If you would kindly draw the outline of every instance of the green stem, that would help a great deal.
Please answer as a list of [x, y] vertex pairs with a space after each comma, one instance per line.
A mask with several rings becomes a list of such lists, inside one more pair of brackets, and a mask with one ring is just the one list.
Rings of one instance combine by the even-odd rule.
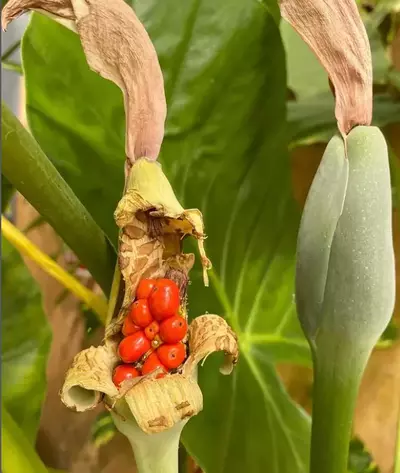
[[13, 62], [7, 61], [2, 61], [2, 66], [5, 70], [9, 70], [15, 72], [16, 72], [19, 74], [23, 74], [23, 70], [21, 65]]
[[15, 41], [10, 47], [6, 49], [6, 51], [2, 54], [1, 59], [2, 61], [6, 61], [20, 46], [21, 42], [20, 40]]
[[359, 386], [369, 353], [364, 350], [358, 351], [351, 346], [346, 348], [343, 342], [337, 343], [332, 335], [330, 341], [328, 336], [323, 342], [320, 349], [314, 354], [314, 377], [313, 406], [310, 473], [347, 473], [349, 447], [352, 431], [352, 420]]
[[167, 431], [150, 435], [142, 433], [144, 437], [137, 436], [129, 439], [132, 446], [135, 457], [138, 473], [178, 473], [178, 458], [179, 440], [181, 428], [179, 428], [179, 434], [174, 436], [172, 431]]
[[136, 463], [138, 473], [179, 473], [179, 466], [178, 455], [181, 432], [186, 422], [182, 421], [171, 428], [163, 432], [150, 434], [145, 433], [137, 424], [128, 406], [125, 401], [120, 401], [115, 405], [115, 409], [111, 414], [118, 430], [127, 437], [132, 447]]
[[2, 173], [13, 186], [17, 189], [54, 229], [88, 269], [103, 290], [107, 296], [111, 286], [116, 256], [114, 250], [104, 233], [58, 172], [29, 132], [22, 125], [5, 104], [2, 104]]

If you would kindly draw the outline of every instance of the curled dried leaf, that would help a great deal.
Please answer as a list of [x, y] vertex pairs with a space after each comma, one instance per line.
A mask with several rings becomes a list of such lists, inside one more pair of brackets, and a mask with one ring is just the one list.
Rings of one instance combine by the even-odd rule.
[[335, 114], [340, 132], [345, 136], [355, 125], [370, 125], [372, 118], [372, 68], [371, 53], [367, 34], [354, 0], [338, 0], [331, 2], [324, 0], [280, 0], [280, 6], [282, 15], [293, 27], [314, 52], [326, 70], [334, 87], [336, 103]]
[[[76, 18], [72, 5], [71, 0], [15, 0], [17, 1], [10, 0], [3, 9], [2, 14], [2, 27], [5, 31], [8, 25], [8, 24], [25, 12], [32, 10], [40, 12], [51, 17], [55, 17], [63, 23], [63, 20], [68, 21], [74, 25]], [[75, 26], [71, 26], [72, 29], [75, 29]]]
[[155, 160], [158, 156], [163, 138], [166, 113], [166, 104], [162, 74], [156, 52], [145, 29], [131, 8], [122, 0], [9, 0], [2, 13], [2, 28], [6, 28], [9, 22], [28, 10], [36, 10], [50, 16], [78, 33], [90, 68], [103, 77], [115, 83], [123, 91], [126, 117], [126, 152], [129, 162], [129, 168], [137, 158], [145, 156]]
[[236, 335], [224, 319], [217, 315], [206, 314], [195, 318], [191, 324], [189, 330], [189, 356], [183, 368], [183, 373], [189, 375], [195, 368], [199, 362], [210, 354], [217, 351], [222, 351], [226, 354], [226, 359], [224, 364], [220, 370], [222, 374], [230, 374], [238, 359], [238, 344]]
[[67, 373], [65, 381], [60, 393], [62, 401], [66, 406], [79, 412], [82, 412], [96, 407], [102, 400], [104, 394], [113, 398], [118, 395], [118, 391], [112, 380], [112, 372], [118, 361], [115, 348], [111, 345], [104, 345], [106, 346], [92, 347], [82, 351], [76, 355], [72, 364]]

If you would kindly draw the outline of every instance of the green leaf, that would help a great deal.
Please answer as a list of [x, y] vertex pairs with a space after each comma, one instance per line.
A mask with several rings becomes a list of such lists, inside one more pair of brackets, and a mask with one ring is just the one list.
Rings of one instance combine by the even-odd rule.
[[[234, 0], [194, 0], [178, 4], [177, 0], [149, 1], [137, 5], [136, 11], [145, 24], [156, 46], [163, 70], [169, 109], [165, 139], [160, 160], [182, 204], [186, 207], [198, 207], [203, 211], [208, 237], [206, 247], [214, 266], [211, 276], [211, 288], [203, 288], [199, 266], [193, 272], [189, 296], [191, 316], [197, 316], [207, 311], [224, 315], [239, 334], [242, 357], [235, 372], [231, 377], [222, 377], [216, 368], [218, 358], [209, 360], [199, 374], [204, 396], [204, 411], [187, 424], [183, 437], [185, 445], [207, 472], [237, 472], [306, 473], [309, 448], [309, 418], [288, 398], [272, 363], [279, 361], [309, 363], [309, 350], [295, 315], [293, 292], [295, 243], [299, 216], [291, 193], [289, 160], [286, 151], [285, 103], [286, 93], [284, 52], [275, 18], [277, 4], [268, 1], [267, 8], [259, 3]], [[62, 174], [102, 227], [111, 235], [112, 212], [122, 189], [116, 185], [122, 171], [124, 151], [122, 98], [115, 86], [89, 72], [78, 39], [58, 25], [34, 15], [23, 42], [23, 52], [27, 83], [28, 116], [33, 133]], [[89, 162], [96, 162], [96, 172], [87, 177], [84, 188], [80, 178]], [[94, 190], [102, 187], [102, 195], [94, 197]]]
[[282, 21], [280, 25], [280, 29], [286, 53], [288, 87], [294, 92], [297, 100], [313, 97], [322, 92], [329, 92], [329, 87], [327, 74], [323, 67], [309, 47], [288, 22]]
[[46, 371], [47, 357], [50, 349], [51, 335], [50, 328], [43, 312], [41, 294], [39, 288], [27, 269], [18, 253], [3, 236], [2, 243], [2, 331], [3, 338], [2, 349], [2, 394], [5, 405], [27, 437], [33, 443], [36, 436], [41, 410], [46, 388]]
[[372, 457], [361, 440], [358, 438], [353, 438], [350, 443], [349, 454], [348, 469], [348, 473], [379, 473], [379, 470]]
[[95, 419], [92, 425], [91, 432], [91, 438], [93, 442], [96, 446], [98, 448], [106, 444], [114, 437], [117, 432], [117, 429], [109, 412], [106, 411], [99, 414]]
[[[90, 271], [103, 290], [107, 293], [111, 286], [115, 261], [115, 254], [109, 242], [103, 233], [42, 151], [36, 142], [7, 107], [3, 103], [2, 108], [2, 171], [5, 176], [52, 226]], [[86, 182], [83, 169], [79, 180]], [[81, 162], [86, 162], [84, 157]]]
[[[334, 114], [334, 100], [329, 91], [322, 95], [288, 103], [289, 134], [292, 147], [320, 142], [328, 142], [333, 135], [337, 132], [336, 120]], [[399, 122], [400, 113], [400, 102], [396, 102], [387, 95], [382, 94], [374, 96], [373, 121], [373, 125], [383, 127], [391, 123]]]
[[25, 432], [19, 423], [16, 423], [4, 406], [2, 404], [2, 473], [48, 473], [47, 469], [25, 435]]
[[387, 81], [387, 76], [390, 64], [388, 56], [383, 45], [378, 27], [374, 22], [374, 20], [371, 16], [366, 14], [363, 17], [364, 22], [369, 39], [372, 57], [373, 73], [373, 80], [374, 84], [385, 84]]

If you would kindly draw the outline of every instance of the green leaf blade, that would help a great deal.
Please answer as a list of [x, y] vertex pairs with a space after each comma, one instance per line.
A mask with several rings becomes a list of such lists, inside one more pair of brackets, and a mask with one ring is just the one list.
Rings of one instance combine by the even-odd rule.
[[17, 251], [3, 237], [2, 242], [2, 329], [3, 333], [2, 356], [3, 401], [9, 411], [33, 444], [36, 435], [47, 384], [46, 379], [46, 369], [51, 340], [51, 331], [43, 311], [41, 294], [37, 285], [29, 273]]
[[2, 473], [48, 473], [47, 469], [44, 465], [32, 446], [25, 436], [23, 431], [10, 415], [2, 404]]

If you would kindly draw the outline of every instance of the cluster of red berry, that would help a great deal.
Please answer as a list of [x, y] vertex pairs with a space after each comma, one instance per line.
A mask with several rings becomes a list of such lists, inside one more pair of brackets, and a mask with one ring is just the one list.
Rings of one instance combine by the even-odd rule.
[[171, 279], [144, 279], [139, 283], [136, 293], [136, 300], [132, 303], [129, 313], [125, 319], [122, 329], [123, 339], [118, 346], [118, 352], [123, 364], [118, 365], [114, 370], [113, 379], [114, 384], [118, 386], [125, 380], [150, 373], [160, 367], [164, 371], [157, 376], [162, 377], [170, 370], [176, 369], [184, 362], [186, 355], [186, 347], [182, 341], [186, 335], [188, 327], [185, 318], [179, 314], [180, 302], [179, 288]]

